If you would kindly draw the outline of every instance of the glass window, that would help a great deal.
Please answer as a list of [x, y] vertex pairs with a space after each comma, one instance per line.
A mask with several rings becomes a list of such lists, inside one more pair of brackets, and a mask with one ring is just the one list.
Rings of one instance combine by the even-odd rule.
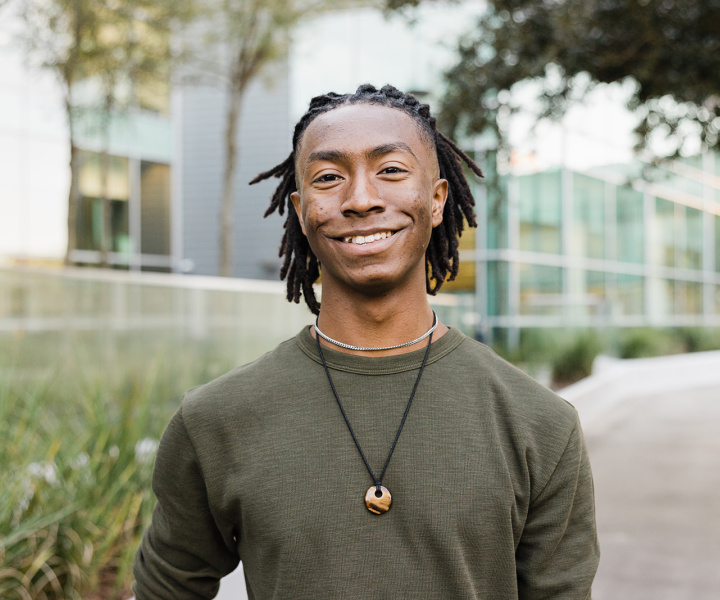
[[[475, 292], [475, 262], [472, 260], [461, 260], [457, 276], [453, 281], [446, 281], [442, 286], [441, 291], [446, 292], [466, 291], [471, 292]], [[459, 248], [461, 259], [465, 253], [473, 253], [475, 248], [475, 236], [476, 232], [475, 228], [470, 227], [466, 227], [460, 238], [459, 244]]]
[[677, 211], [684, 214], [684, 218], [677, 219], [677, 223], [680, 230], [678, 233], [678, 266], [691, 269], [702, 269], [703, 229], [703, 215], [702, 211], [688, 207], [677, 206]]
[[170, 255], [170, 166], [165, 164], [141, 161], [141, 182], [140, 186], [141, 206], [141, 250], [143, 254]]
[[676, 314], [698, 315], [702, 314], [703, 296], [702, 284], [694, 282], [675, 281], [676, 302], [675, 305]]
[[[502, 179], [489, 182], [487, 189], [487, 246], [491, 249], [508, 248], [508, 243], [507, 178]], [[493, 185], [496, 181], [498, 185]]]
[[714, 221], [714, 229], [715, 263], [715, 271], [720, 273], [720, 216], [715, 214]]
[[[693, 195], [699, 198], [703, 198], [703, 186], [701, 177], [668, 171], [664, 166], [659, 166], [656, 170], [656, 175], [660, 175], [658, 183], [666, 187]], [[680, 157], [678, 161], [699, 170], [703, 170], [702, 161], [703, 163], [702, 155], [697, 155], [690, 157]]]
[[675, 280], [659, 280], [660, 293], [658, 299], [659, 315], [667, 316], [676, 314], [676, 284]]
[[102, 250], [103, 226], [103, 205], [101, 200], [87, 197], [80, 197], [78, 205], [77, 228], [77, 245], [78, 249], [87, 250]]
[[587, 314], [594, 315], [604, 314], [606, 311], [606, 273], [602, 271], [593, 271], [589, 270], [585, 272], [585, 303], [587, 307]]
[[505, 261], [487, 261], [487, 304], [489, 316], [500, 316], [508, 314], [508, 297], [509, 293], [508, 270], [508, 263]]
[[617, 188], [616, 195], [617, 241], [617, 259], [623, 262], [640, 263], [644, 262], [644, 217], [643, 194], [632, 188], [624, 186]]
[[520, 264], [520, 314], [527, 315], [557, 315], [562, 314], [563, 297], [562, 292], [563, 277], [562, 268], [542, 265]]
[[615, 274], [615, 291], [614, 308], [613, 313], [623, 315], [639, 315], [644, 314], [644, 302], [645, 288], [644, 277], [640, 276], [624, 274]]
[[572, 229], [573, 233], [573, 246], [580, 255], [593, 258], [604, 258], [605, 208], [605, 185], [603, 181], [580, 174], [573, 174], [573, 198], [574, 204]]
[[656, 198], [656, 231], [657, 255], [659, 264], [666, 266], [675, 266], [675, 233], [676, 229], [675, 220], [676, 215], [675, 204], [662, 198]]
[[567, 308], [566, 316], [579, 317], [588, 317], [606, 313], [606, 275], [604, 271], [587, 270], [578, 268], [570, 268], [565, 273], [566, 279], [564, 287], [564, 304]]
[[562, 248], [561, 239], [561, 174], [558, 170], [518, 177], [519, 193], [520, 235], [520, 249], [525, 250], [559, 254]]
[[[78, 207], [77, 230], [77, 248], [85, 250], [102, 250], [105, 237], [109, 234], [110, 242], [108, 246], [111, 251], [127, 253], [130, 249], [128, 200], [129, 194], [129, 181], [128, 158], [109, 155], [106, 162], [101, 154], [89, 152], [79, 152], [78, 182], [80, 197]], [[106, 232], [105, 213], [106, 209], [110, 212]]]

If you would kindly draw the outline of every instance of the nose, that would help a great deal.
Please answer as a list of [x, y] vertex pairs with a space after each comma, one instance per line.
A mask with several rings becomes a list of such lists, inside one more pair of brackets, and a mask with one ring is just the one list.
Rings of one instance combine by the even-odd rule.
[[350, 182], [350, 185], [346, 187], [346, 193], [343, 199], [341, 209], [344, 215], [348, 216], [353, 215], [361, 215], [369, 213], [381, 212], [385, 210], [385, 201], [381, 198], [378, 190], [367, 173], [357, 172]]

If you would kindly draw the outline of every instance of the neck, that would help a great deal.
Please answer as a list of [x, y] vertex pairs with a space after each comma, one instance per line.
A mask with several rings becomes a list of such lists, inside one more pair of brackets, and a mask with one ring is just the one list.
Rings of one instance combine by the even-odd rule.
[[[371, 298], [333, 294], [331, 290], [324, 289], [321, 310], [318, 320], [318, 326], [322, 332], [336, 340], [356, 346], [367, 347], [384, 347], [405, 343], [423, 335], [433, 324], [433, 314], [425, 293], [404, 294], [392, 293]], [[342, 352], [364, 356], [390, 356], [422, 349], [427, 343], [427, 339], [413, 345], [395, 349], [369, 352], [346, 349], [321, 339], [323, 345]], [[441, 322], [433, 335], [433, 340], [439, 339], [448, 329]], [[315, 336], [314, 327], [310, 332]]]

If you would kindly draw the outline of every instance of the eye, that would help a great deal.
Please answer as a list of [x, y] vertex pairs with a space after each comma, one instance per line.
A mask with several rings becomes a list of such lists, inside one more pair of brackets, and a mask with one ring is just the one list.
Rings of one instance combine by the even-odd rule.
[[392, 174], [390, 175], [404, 173], [408, 172], [406, 170], [396, 166], [390, 166], [385, 168], [380, 171], [380, 174]]
[[331, 173], [327, 173], [322, 175], [313, 181], [312, 183], [326, 183], [338, 181], [342, 178], [339, 175]]

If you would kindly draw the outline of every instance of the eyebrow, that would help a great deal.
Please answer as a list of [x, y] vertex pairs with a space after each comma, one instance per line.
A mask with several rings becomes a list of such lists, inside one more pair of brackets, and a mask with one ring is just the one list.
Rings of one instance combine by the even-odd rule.
[[417, 159], [417, 158], [411, 148], [405, 142], [393, 142], [395, 143], [384, 144], [376, 147], [367, 152], [366, 156], [371, 159], [375, 159], [394, 152], [401, 152], [410, 154]]
[[[410, 147], [405, 142], [395, 142], [393, 143], [383, 144], [367, 151], [364, 155], [369, 159], [376, 159], [394, 152], [403, 152], [411, 155], [417, 160], [416, 156]], [[307, 165], [317, 161], [340, 162], [350, 162], [350, 156], [346, 153], [342, 151], [332, 150], [319, 150], [321, 151], [312, 152], [308, 158]]]

